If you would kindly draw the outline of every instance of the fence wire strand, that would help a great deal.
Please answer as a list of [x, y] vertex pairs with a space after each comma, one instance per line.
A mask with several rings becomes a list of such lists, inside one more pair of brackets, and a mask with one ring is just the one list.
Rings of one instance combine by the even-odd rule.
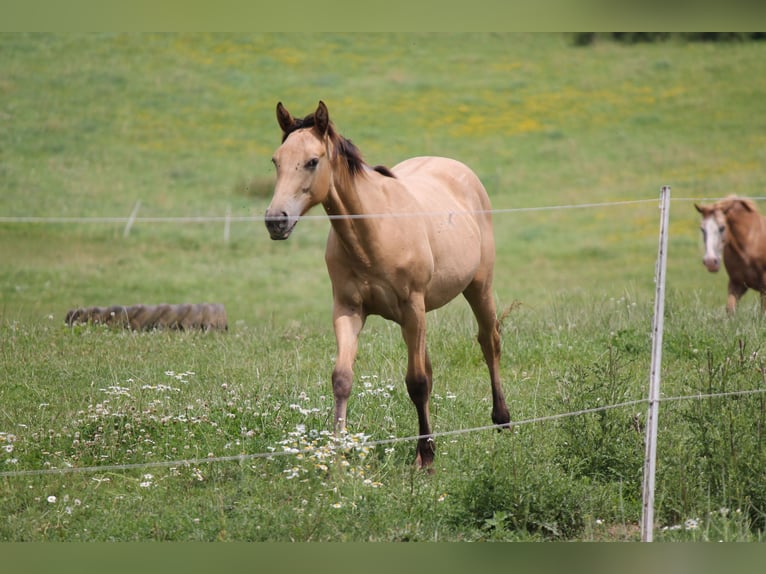
[[[216, 463], [235, 462], [240, 463], [260, 459], [267, 459], [302, 454], [307, 451], [275, 451], [223, 456], [203, 457], [166, 461], [154, 461], [138, 463], [77, 467], [73, 466], [60, 468], [34, 469], [0, 472], [0, 478], [12, 478], [47, 475], [84, 474], [154, 468], [167, 468], [184, 467]], [[433, 433], [429, 435], [417, 435], [384, 439], [355, 443], [354, 447], [373, 447], [408, 442], [413, 442], [423, 438], [433, 439], [510, 428], [542, 423], [616, 409], [649, 404], [649, 399], [636, 399], [609, 405], [588, 408], [570, 412], [539, 416], [512, 422], [505, 425], [488, 425]], [[761, 394], [766, 393], [766, 388], [715, 393], [702, 393], [660, 398], [659, 402], [677, 402], [691, 400], [712, 399]]]
[[[220, 216], [191, 216], [175, 217], [155, 216], [137, 217], [135, 208], [129, 217], [99, 216], [89, 217], [79, 216], [0, 216], [0, 223], [80, 224], [115, 224], [128, 225], [159, 223], [199, 224], [206, 223], [256, 223], [265, 221], [265, 215], [251, 216], [236, 216], [228, 214]], [[407, 218], [425, 216], [434, 216], [489, 213], [494, 215], [499, 214], [521, 213], [613, 207], [657, 203], [657, 198], [588, 203], [525, 207], [470, 211], [427, 211], [412, 213], [397, 212], [341, 215], [309, 214], [301, 216], [301, 220], [399, 218]], [[713, 201], [707, 198], [671, 198], [671, 202]], [[755, 200], [766, 199], [754, 197]]]

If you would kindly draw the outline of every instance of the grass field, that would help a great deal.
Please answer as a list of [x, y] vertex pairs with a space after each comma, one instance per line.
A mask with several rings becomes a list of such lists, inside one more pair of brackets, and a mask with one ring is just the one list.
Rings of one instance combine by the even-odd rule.
[[[726, 277], [704, 271], [694, 198], [763, 194], [766, 140], [764, 44], [667, 42], [626, 46], [603, 41], [580, 49], [564, 34], [36, 35], [2, 34], [0, 40], [0, 211], [2, 218], [126, 218], [140, 201], [139, 218], [256, 216], [255, 221], [234, 221], [224, 242], [224, 223], [136, 222], [125, 238], [125, 222], [0, 222], [0, 540], [225, 540], [316, 541], [637, 540], [641, 510], [644, 404], [516, 427], [513, 432], [476, 431], [439, 437], [434, 475], [413, 469], [414, 441], [364, 444], [416, 435], [416, 416], [403, 384], [406, 356], [398, 327], [373, 317], [362, 335], [346, 440], [336, 445], [330, 436], [332, 397], [329, 380], [335, 348], [330, 322], [331, 293], [322, 255], [329, 223], [320, 217], [303, 220], [288, 242], [272, 242], [260, 221], [274, 183], [270, 157], [280, 140], [273, 109], [280, 100], [297, 116], [311, 112], [322, 98], [340, 132], [355, 141], [371, 164], [393, 165], [405, 157], [427, 154], [453, 156], [475, 168], [494, 201], [497, 246], [496, 295], [503, 318], [503, 380], [514, 421], [644, 399], [648, 383], [660, 186], [672, 186], [663, 376], [663, 397], [764, 388], [764, 324], [755, 295], [746, 296], [735, 318], [724, 315]], [[655, 540], [760, 540], [766, 524], [766, 397], [757, 395], [663, 402], [661, 407]], [[437, 433], [489, 425], [489, 385], [467, 304], [459, 300], [429, 315], [429, 349], [434, 362], [433, 424]], [[79, 306], [204, 302], [225, 303], [230, 326], [227, 334], [119, 332], [97, 327], [64, 328], [66, 310]]]

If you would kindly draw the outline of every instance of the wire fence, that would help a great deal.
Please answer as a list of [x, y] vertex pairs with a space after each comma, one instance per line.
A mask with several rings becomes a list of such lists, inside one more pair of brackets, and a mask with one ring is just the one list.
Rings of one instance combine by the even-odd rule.
[[[128, 228], [138, 224], [197, 224], [216, 223], [220, 224], [245, 223], [261, 223], [265, 221], [265, 215], [236, 216], [231, 214], [231, 208], [227, 207], [226, 215], [174, 216], [153, 216], [139, 217], [138, 212], [142, 206], [139, 199], [128, 216], [0, 216], [0, 223], [17, 224], [123, 224]], [[490, 213], [494, 215], [582, 209], [604, 208], [657, 203], [656, 198], [572, 204], [522, 207], [460, 212], [466, 214]], [[373, 213], [350, 215], [307, 214], [300, 217], [301, 220], [366, 219], [379, 218], [403, 218], [450, 215], [457, 213], [435, 210], [412, 213]], [[707, 198], [671, 198], [672, 202], [713, 201]]]
[[[514, 421], [506, 425], [489, 425], [434, 433], [369, 441], [365, 439], [362, 445], [369, 447], [416, 441], [423, 438], [435, 438], [468, 434], [503, 428], [537, 424], [615, 409], [640, 406], [647, 406], [650, 420], [656, 425], [657, 414], [653, 409], [661, 403], [731, 397], [766, 393], [766, 389], [746, 390], [667, 397], [659, 397], [659, 381], [652, 380], [659, 372], [662, 340], [660, 323], [658, 338], [657, 325], [654, 326], [653, 345], [658, 344], [659, 348], [653, 348], [652, 371], [650, 375], [650, 392], [648, 398]], [[224, 223], [224, 241], [228, 241], [231, 223], [265, 222], [265, 216], [232, 216], [230, 206], [224, 216], [165, 217], [137, 217], [142, 203], [137, 201], [128, 217], [82, 217], [0, 216], [0, 223], [57, 224], [120, 224], [125, 226], [123, 236], [128, 237], [133, 226], [140, 224], [155, 224], [160, 223], [181, 224]], [[174, 467], [267, 459], [283, 456], [295, 456], [301, 453], [289, 449], [282, 452], [263, 452], [225, 456], [214, 456], [166, 461], [151, 461], [141, 463], [19, 470], [0, 472], [0, 478], [12, 478], [73, 473], [93, 473], [164, 467]], [[300, 219], [309, 220], [344, 218], [376, 218], [437, 216], [480, 213], [490, 213], [494, 215], [562, 210], [604, 208], [644, 204], [657, 204], [657, 198], [606, 202], [500, 209], [472, 212], [456, 212], [434, 211], [414, 213], [376, 213], [350, 216], [304, 215]], [[653, 453], [649, 447], [656, 439], [648, 428], [646, 442], [645, 479], [650, 475], [649, 493], [644, 486], [644, 509], [649, 525], [642, 524], [642, 541], [652, 541], [653, 491]], [[667, 248], [667, 234], [667, 202], [699, 202], [714, 201], [718, 198], [669, 198], [669, 188], [662, 188], [663, 195], [667, 189], [668, 196], [660, 199], [663, 220], [660, 227], [660, 245], [656, 273], [664, 272], [660, 260]], [[658, 314], [662, 315], [664, 292], [658, 290], [655, 308], [655, 322]], [[754, 197], [757, 201], [766, 198]]]
[[[224, 456], [211, 456], [163, 461], [151, 461], [139, 463], [85, 466], [81, 467], [68, 466], [60, 468], [31, 469], [0, 472], [0, 478], [13, 478], [48, 475], [83, 474], [157, 468], [179, 467], [231, 462], [244, 462], [261, 459], [297, 456], [306, 452], [289, 449], [283, 451], [248, 453]], [[416, 435], [375, 440], [364, 440], [358, 446], [374, 447], [413, 442], [423, 438], [443, 438], [531, 425], [623, 408], [649, 405], [649, 399], [637, 399], [613, 404], [548, 415], [544, 415], [515, 421], [502, 425], [487, 425], [432, 433], [428, 435]], [[716, 393], [702, 393], [659, 398], [658, 401], [664, 403], [762, 394], [766, 394], [766, 389], [753, 389]]]

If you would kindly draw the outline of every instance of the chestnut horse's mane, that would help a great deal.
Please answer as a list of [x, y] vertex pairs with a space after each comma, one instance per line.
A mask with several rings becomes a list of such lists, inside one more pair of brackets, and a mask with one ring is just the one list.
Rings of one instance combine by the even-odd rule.
[[[339, 134], [335, 129], [332, 123], [329, 123], [327, 133], [328, 138], [330, 139], [337, 154], [344, 159], [350, 175], [354, 176], [360, 173], [366, 164], [360, 151], [352, 141]], [[296, 118], [291, 126], [287, 131], [283, 132], [282, 142], [284, 143], [288, 136], [295, 131], [306, 128], [311, 128], [316, 125], [315, 118], [315, 114], [311, 113], [303, 118]], [[386, 166], [378, 165], [372, 169], [385, 176], [394, 178], [396, 176]]]

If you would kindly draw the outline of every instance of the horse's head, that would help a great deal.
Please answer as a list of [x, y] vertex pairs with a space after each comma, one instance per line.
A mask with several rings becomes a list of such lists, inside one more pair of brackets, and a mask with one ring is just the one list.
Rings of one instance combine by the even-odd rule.
[[265, 215], [265, 223], [272, 239], [287, 239], [299, 218], [312, 207], [324, 201], [328, 194], [332, 183], [332, 169], [328, 155], [328, 132], [331, 128], [327, 107], [320, 101], [316, 111], [302, 119], [295, 119], [282, 104], [278, 103], [276, 111], [277, 119], [283, 133], [282, 145], [276, 150], [272, 159], [277, 173], [274, 195]]
[[727, 228], [725, 212], [721, 207], [720, 203], [709, 205], [703, 205], [695, 204], [696, 210], [701, 214], [702, 218], [700, 227], [705, 245], [705, 253], [703, 257], [703, 263], [709, 272], [716, 272], [720, 269]]

